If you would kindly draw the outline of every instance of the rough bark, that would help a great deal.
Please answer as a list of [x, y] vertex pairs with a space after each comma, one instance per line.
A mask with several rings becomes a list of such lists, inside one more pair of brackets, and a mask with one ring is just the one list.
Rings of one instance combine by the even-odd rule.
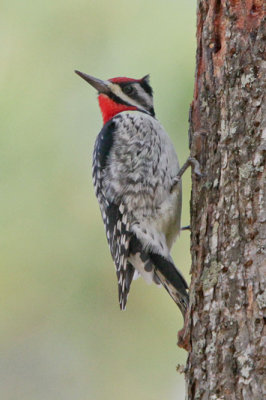
[[265, 74], [263, 69], [264, 41], [263, 0], [198, 0], [197, 41], [197, 59], [195, 89], [191, 112], [190, 130], [192, 154], [200, 163], [206, 177], [199, 179], [193, 175], [191, 206], [191, 228], [192, 280], [190, 291], [191, 301], [183, 343], [189, 350], [186, 374], [188, 390], [187, 399], [262, 400], [265, 396], [265, 345], [264, 316], [266, 302], [265, 287], [266, 270], [265, 243], [266, 202], [265, 195], [265, 152], [266, 148], [265, 123], [263, 127], [263, 101]]

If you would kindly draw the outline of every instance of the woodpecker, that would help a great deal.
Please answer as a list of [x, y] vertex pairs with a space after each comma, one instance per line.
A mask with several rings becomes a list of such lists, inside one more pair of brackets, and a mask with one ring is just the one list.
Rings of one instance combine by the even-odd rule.
[[188, 286], [180, 271], [176, 268], [169, 252], [180, 230], [182, 195], [181, 181], [177, 177], [179, 170], [178, 158], [171, 140], [155, 116], [153, 101], [153, 92], [147, 75], [140, 79], [134, 79], [123, 77], [102, 80], [78, 71], [74, 71], [98, 91], [98, 99], [103, 119], [103, 127], [97, 137], [93, 155], [93, 183], [100, 208], [112, 257], [116, 268], [120, 309], [125, 309], [132, 280], [142, 276], [146, 282], [164, 286], [180, 309], [184, 318], [188, 305]]

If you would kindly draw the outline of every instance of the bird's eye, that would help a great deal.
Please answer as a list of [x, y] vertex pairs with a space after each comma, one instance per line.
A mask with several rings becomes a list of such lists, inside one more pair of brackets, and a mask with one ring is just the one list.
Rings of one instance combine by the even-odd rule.
[[128, 95], [129, 93], [130, 95], [133, 91], [133, 87], [131, 85], [127, 85], [123, 87], [123, 92]]

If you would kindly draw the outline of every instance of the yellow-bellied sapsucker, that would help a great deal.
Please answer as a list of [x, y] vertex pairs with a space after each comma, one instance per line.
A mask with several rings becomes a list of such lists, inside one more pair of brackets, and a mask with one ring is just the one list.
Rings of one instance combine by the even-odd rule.
[[170, 250], [180, 230], [182, 194], [181, 182], [176, 183], [175, 179], [179, 170], [178, 159], [172, 143], [166, 132], [155, 117], [153, 105], [153, 94], [148, 75], [138, 80], [127, 78], [115, 78], [107, 80], [100, 80], [76, 70], [76, 73], [84, 79], [98, 91], [98, 98], [104, 125], [96, 140], [93, 157], [93, 181], [103, 220], [112, 257], [115, 263], [118, 282], [120, 308], [125, 309], [127, 298], [132, 280], [140, 275], [149, 283], [154, 282], [159, 285], [163, 285], [179, 307], [184, 317], [188, 304], [187, 283], [175, 266], [170, 254]]

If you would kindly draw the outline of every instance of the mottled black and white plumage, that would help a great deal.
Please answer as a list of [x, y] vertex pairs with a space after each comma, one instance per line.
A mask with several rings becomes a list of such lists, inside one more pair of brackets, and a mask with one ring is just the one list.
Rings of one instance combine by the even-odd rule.
[[176, 176], [179, 170], [179, 166], [177, 156], [169, 137], [154, 115], [152, 92], [147, 76], [140, 80], [134, 80], [126, 78], [116, 78], [106, 81], [102, 81], [82, 73], [76, 72], [83, 78], [96, 88], [99, 93], [99, 100], [104, 120], [104, 125], [96, 140], [93, 157], [93, 181], [103, 220], [110, 249], [116, 268], [119, 292], [119, 301], [121, 309], [125, 309], [127, 298], [132, 280], [140, 275], [149, 283], [153, 282], [163, 285], [185, 315], [188, 303], [187, 284], [181, 274], [176, 268], [170, 254], [171, 248], [180, 230], [181, 204], [181, 183], [173, 185]]

